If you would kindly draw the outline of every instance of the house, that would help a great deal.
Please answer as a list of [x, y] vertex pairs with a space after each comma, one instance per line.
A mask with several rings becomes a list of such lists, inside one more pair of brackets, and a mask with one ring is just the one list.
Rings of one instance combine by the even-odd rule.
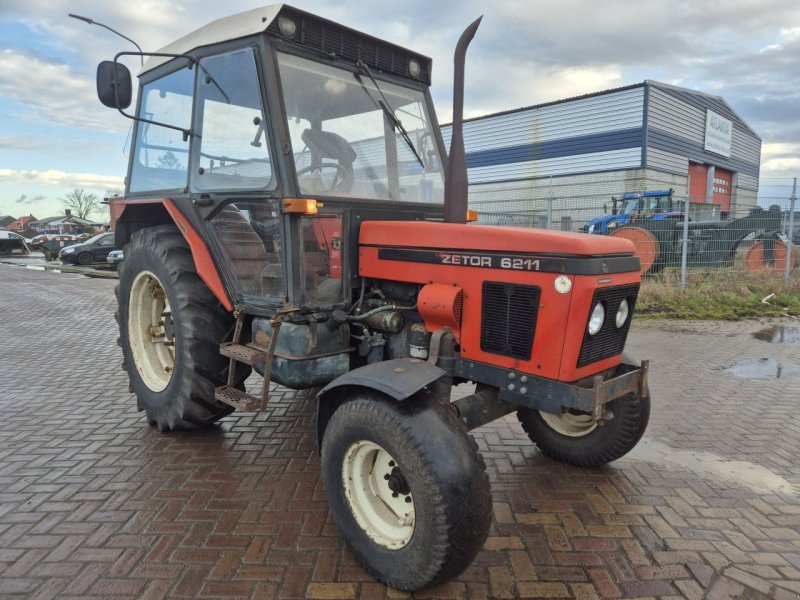
[[70, 209], [65, 209], [65, 215], [56, 216], [28, 222], [28, 226], [33, 229], [38, 233], [78, 234], [87, 232], [104, 227], [103, 223], [95, 222], [81, 218], [72, 214]]
[[0, 229], [4, 229], [8, 227], [8, 225], [15, 221], [15, 217], [8, 215], [3, 215], [1, 216], [0, 217]]
[[29, 216], [24, 216], [17, 219], [5, 227], [10, 231], [14, 231], [18, 233], [22, 233], [30, 228], [30, 223], [36, 221], [36, 218], [32, 215], [27, 215]]

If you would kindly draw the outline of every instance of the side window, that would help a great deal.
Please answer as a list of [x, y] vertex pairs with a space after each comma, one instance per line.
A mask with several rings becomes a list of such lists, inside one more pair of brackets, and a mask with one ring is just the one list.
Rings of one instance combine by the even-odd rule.
[[191, 184], [192, 189], [196, 191], [261, 189], [273, 186], [272, 168], [270, 160], [266, 121], [253, 49], [248, 48], [201, 60], [198, 68], [196, 129], [199, 133], [194, 150]]
[[[129, 192], [141, 192], [159, 190], [181, 189], [186, 187], [189, 155], [189, 140], [184, 140], [180, 131], [151, 123], [138, 122], [129, 188]], [[192, 109], [192, 96], [194, 84], [194, 71], [188, 68], [184, 68], [145, 85], [142, 89], [141, 116], [147, 119], [172, 125], [186, 129], [190, 129]]]
[[260, 202], [239, 202], [227, 205], [214, 215], [210, 222], [218, 237], [225, 255], [244, 295], [265, 298], [281, 302], [285, 294], [282, 264], [282, 249], [280, 229], [280, 210], [277, 201]]

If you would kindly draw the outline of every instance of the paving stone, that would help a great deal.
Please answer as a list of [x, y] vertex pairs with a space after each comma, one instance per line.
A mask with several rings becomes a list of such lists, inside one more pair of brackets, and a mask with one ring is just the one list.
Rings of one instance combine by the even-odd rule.
[[[234, 413], [209, 430], [165, 435], [148, 426], [128, 388], [115, 338], [113, 282], [0, 265], [0, 301], [3, 307], [0, 339], [20, 341], [0, 345], [0, 404], [10, 407], [0, 425], [0, 596], [35, 598], [153, 598], [233, 597], [260, 598], [409, 598], [374, 581], [346, 548], [329, 512], [319, 472], [313, 395], [275, 387], [267, 414]], [[666, 460], [657, 460], [638, 449], [605, 469], [581, 470], [542, 457], [512, 415], [472, 432], [485, 456], [493, 490], [493, 531], [473, 564], [455, 581], [419, 594], [419, 598], [570, 597], [580, 600], [645, 596], [707, 598], [771, 595], [780, 600], [800, 595], [800, 497], [709, 475]], [[718, 460], [750, 462], [797, 487], [800, 481], [796, 460], [800, 430], [786, 426], [785, 415], [795, 412], [798, 387], [787, 380], [749, 382], [726, 375], [723, 368], [739, 359], [767, 356], [786, 363], [796, 362], [796, 348], [758, 343], [750, 334], [778, 321], [734, 323], [634, 322], [629, 342], [632, 353], [651, 359], [652, 415], [643, 443], [713, 455]], [[455, 393], [469, 394], [470, 386], [459, 386]]]

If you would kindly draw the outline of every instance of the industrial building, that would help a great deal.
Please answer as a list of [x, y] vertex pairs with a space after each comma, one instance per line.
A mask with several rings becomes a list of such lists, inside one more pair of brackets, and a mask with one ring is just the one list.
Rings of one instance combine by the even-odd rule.
[[[531, 201], [551, 199], [571, 200], [576, 207], [631, 192], [673, 188], [676, 198], [690, 197], [690, 202], [708, 204], [718, 218], [756, 204], [762, 139], [721, 97], [649, 80], [638, 84], [544, 104], [497, 113], [466, 120], [464, 130], [470, 187], [470, 203], [480, 210], [493, 203], [503, 202], [506, 210], [529, 210]], [[444, 130], [445, 143], [449, 145], [450, 129], [448, 125]]]

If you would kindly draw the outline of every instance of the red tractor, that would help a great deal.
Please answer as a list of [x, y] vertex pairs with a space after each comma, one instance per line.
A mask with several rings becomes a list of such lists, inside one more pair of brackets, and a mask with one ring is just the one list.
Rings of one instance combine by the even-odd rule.
[[[588, 468], [615, 460], [632, 449], [644, 432], [649, 416], [647, 365], [622, 360], [640, 282], [639, 263], [629, 240], [468, 224], [466, 173], [461, 128], [464, 53], [478, 23], [467, 29], [457, 47], [454, 140], [448, 161], [430, 95], [431, 61], [423, 56], [288, 6], [276, 5], [220, 19], [154, 53], [145, 53], [135, 115], [127, 115], [132, 85], [129, 70], [116, 58], [98, 66], [99, 99], [136, 121], [124, 198], [111, 200], [118, 248], [124, 248], [117, 289], [120, 342], [132, 391], [150, 423], [163, 431], [206, 427], [232, 412], [268, 409], [269, 380], [294, 389], [319, 388], [317, 422], [322, 474], [331, 510], [350, 548], [376, 578], [396, 588], [412, 590], [453, 579], [469, 565], [484, 543], [491, 521], [491, 496], [484, 463], [469, 430], [514, 412], [531, 438], [546, 456]], [[243, 388], [252, 368], [264, 375], [264, 387], [253, 395]], [[452, 385], [470, 381], [477, 385], [473, 394], [451, 402]]]

